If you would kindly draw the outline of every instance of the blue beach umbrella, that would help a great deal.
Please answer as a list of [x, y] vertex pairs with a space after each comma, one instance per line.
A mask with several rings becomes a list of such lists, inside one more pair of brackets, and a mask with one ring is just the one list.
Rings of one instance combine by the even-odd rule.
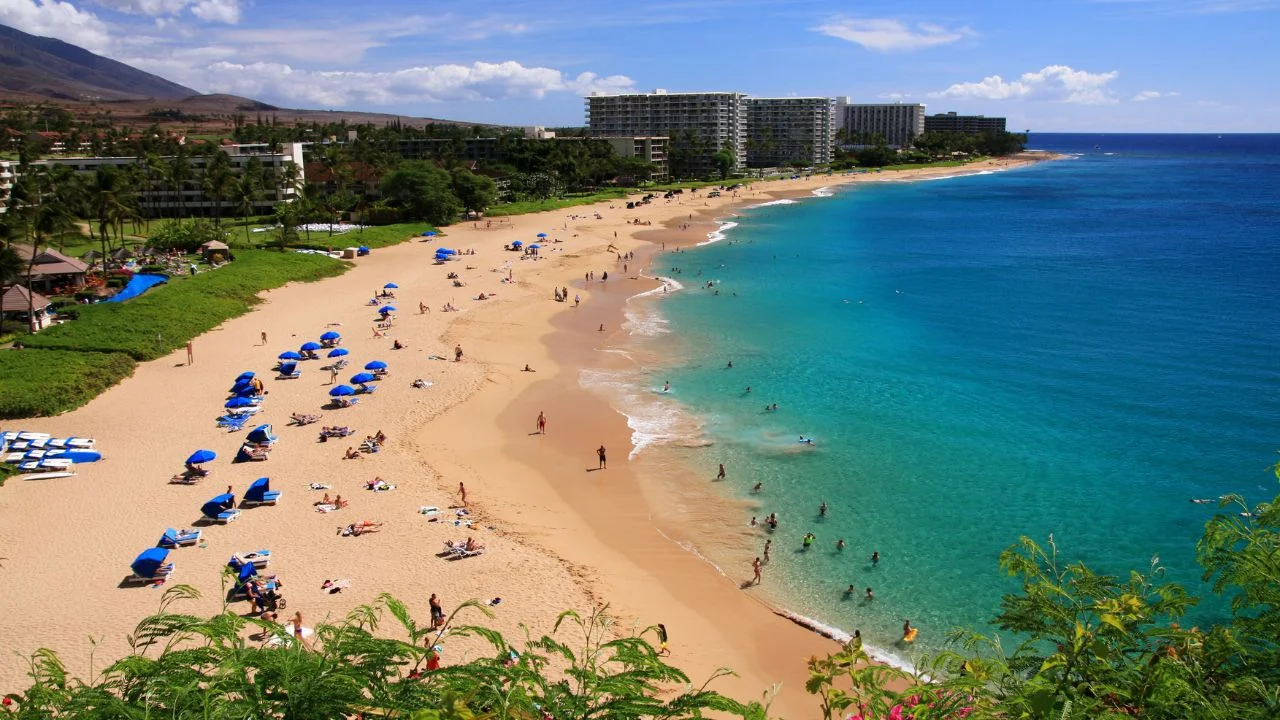
[[270, 443], [275, 442], [278, 438], [272, 432], [271, 424], [264, 424], [256, 427], [250, 431], [246, 438], [249, 442], [260, 443]]
[[433, 237], [437, 236], [437, 232], [433, 231], [427, 231], [422, 234], [422, 235], [426, 237]]
[[300, 348], [301, 351], [306, 352], [310, 352], [318, 350], [322, 348], [321, 344], [313, 341], [309, 341], [311, 342], [304, 343]]
[[539, 238], [545, 238], [549, 236], [545, 233], [538, 233], [537, 236]]
[[534, 243], [529, 246], [530, 249], [540, 249], [541, 245], [537, 243]]
[[392, 282], [390, 282], [384, 285], [384, 289], [398, 289], [399, 287], [396, 283]]
[[245, 371], [235, 378], [235, 382], [239, 383], [243, 381], [250, 380], [255, 377], [255, 373], [251, 371]]
[[[248, 386], [250, 387], [238, 389], [233, 393], [237, 397], [251, 398], [257, 396], [259, 392], [256, 387]], [[282, 369], [285, 364], [286, 363], [282, 363]]]
[[516, 240], [511, 243], [512, 248], [513, 247], [519, 247], [523, 246], [523, 241], [519, 240]]
[[233, 394], [239, 394], [245, 390], [254, 390], [255, 388], [253, 384], [249, 381], [242, 381], [236, 383], [229, 391]]
[[219, 514], [234, 507], [235, 503], [235, 496], [229, 493], [225, 493], [214, 497], [204, 504], [201, 509], [203, 515], [210, 518], [217, 518]]
[[379, 309], [379, 314], [386, 314], [397, 311], [397, 307], [390, 305], [386, 305]]
[[335, 331], [327, 331], [320, 336], [320, 339], [326, 341], [340, 339], [341, 335]]
[[370, 252], [370, 248], [366, 246], [359, 246], [358, 251], [366, 253]]
[[383, 361], [379, 360], [371, 361], [364, 366], [366, 370], [382, 370], [387, 368], [389, 366]]
[[212, 461], [216, 458], [216, 453], [213, 451], [205, 449], [199, 449], [190, 455], [186, 462], [192, 464], [199, 464]]
[[134, 573], [141, 577], [148, 578], [154, 577], [165, 562], [169, 553], [169, 549], [156, 547], [145, 550], [139, 554], [130, 566]]
[[377, 378], [372, 374], [367, 372], [363, 372], [352, 376], [349, 381], [356, 384], [363, 384], [373, 382]]
[[345, 348], [337, 348], [330, 351], [327, 356], [330, 358], [340, 357], [349, 354], [349, 350]]
[[339, 385], [329, 390], [329, 395], [333, 397], [350, 396], [356, 394], [355, 389], [347, 385]]
[[278, 359], [283, 360], [298, 360], [303, 357], [297, 352], [292, 350], [281, 353], [278, 357]]
[[225, 408], [232, 409], [253, 406], [255, 403], [247, 397], [241, 396], [237, 396], [228, 400], [224, 405]]

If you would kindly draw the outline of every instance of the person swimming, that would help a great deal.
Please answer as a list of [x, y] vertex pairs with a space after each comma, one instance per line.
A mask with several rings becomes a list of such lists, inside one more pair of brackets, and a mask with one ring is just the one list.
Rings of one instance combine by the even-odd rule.
[[807, 550], [811, 547], [816, 538], [812, 532], [806, 534], [803, 538], [802, 543], [803, 548]]
[[670, 388], [670, 384], [668, 380], [666, 383], [665, 381], [663, 388], [663, 392], [669, 392]]
[[812, 438], [807, 438], [802, 435], [799, 438], [799, 443], [809, 445], [814, 445], [814, 442]]

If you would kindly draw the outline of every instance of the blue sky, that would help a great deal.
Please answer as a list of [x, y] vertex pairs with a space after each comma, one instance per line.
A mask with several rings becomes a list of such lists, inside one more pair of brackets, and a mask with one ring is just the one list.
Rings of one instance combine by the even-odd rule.
[[1010, 129], [1053, 131], [1280, 132], [1280, 85], [1270, 76], [1279, 65], [1280, 0], [1050, 0], [945, 2], [930, 0], [643, 0], [631, 3], [602, 0], [473, 0], [467, 3], [412, 0], [0, 0], [0, 22], [34, 34], [57, 37], [206, 92], [229, 92], [289, 107], [352, 109], [516, 125], [582, 125], [583, 95], [593, 91], [732, 90], [759, 96], [848, 95], [856, 102], [924, 102], [933, 111], [1008, 116]]

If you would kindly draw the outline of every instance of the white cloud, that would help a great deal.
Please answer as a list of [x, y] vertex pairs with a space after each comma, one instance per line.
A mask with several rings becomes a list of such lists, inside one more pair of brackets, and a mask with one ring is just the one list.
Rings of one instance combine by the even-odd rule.
[[1163, 92], [1147, 90], [1140, 92], [1130, 99], [1134, 102], [1142, 102], [1155, 99], [1172, 97], [1176, 97], [1181, 94], [1175, 91], [1171, 92]]
[[326, 107], [346, 107], [414, 102], [450, 102], [492, 100], [508, 98], [542, 98], [549, 93], [567, 92], [585, 95], [595, 91], [615, 92], [634, 88], [633, 80], [624, 76], [601, 76], [587, 71], [571, 78], [555, 68], [526, 67], [515, 61], [496, 63], [479, 62], [469, 65], [447, 64], [409, 68], [385, 72], [339, 71], [318, 71], [295, 68], [285, 64], [264, 62], [247, 64], [219, 61], [200, 68], [171, 73], [169, 77], [205, 92], [221, 92], [301, 106]]
[[240, 13], [239, 0], [200, 0], [191, 7], [192, 14], [202, 20], [210, 22], [219, 22], [229, 24], [239, 23]]
[[188, 11], [200, 20], [230, 24], [238, 23], [240, 19], [242, 0], [93, 0], [96, 4], [104, 6], [120, 12], [158, 17], [170, 17], [179, 15], [184, 11]]
[[973, 35], [973, 31], [966, 27], [950, 29], [935, 24], [919, 23], [913, 27], [899, 19], [862, 19], [842, 17], [836, 17], [813, 29], [823, 34], [857, 44], [867, 49], [880, 52], [911, 51], [953, 43]]
[[890, 92], [888, 93], [882, 93], [877, 95], [877, 98], [891, 100], [902, 100], [911, 97], [911, 94]]
[[1107, 86], [1120, 72], [1092, 73], [1062, 65], [1052, 65], [1035, 72], [1024, 73], [1017, 80], [1006, 81], [999, 75], [988, 76], [977, 82], [957, 83], [942, 91], [930, 93], [931, 98], [971, 98], [993, 100], [1020, 99], [1039, 99], [1078, 104], [1109, 104], [1118, 102]]
[[30, 34], [55, 38], [100, 53], [111, 45], [111, 36], [107, 25], [93, 13], [80, 10], [70, 3], [57, 0], [0, 0], [0, 23]]

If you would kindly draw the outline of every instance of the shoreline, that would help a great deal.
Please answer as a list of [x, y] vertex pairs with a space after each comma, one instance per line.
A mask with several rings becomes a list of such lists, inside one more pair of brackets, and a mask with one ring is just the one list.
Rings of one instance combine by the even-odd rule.
[[[198, 585], [207, 595], [182, 612], [217, 612], [218, 570], [228, 554], [267, 546], [280, 556], [271, 569], [289, 579], [290, 609], [302, 608], [309, 618], [340, 617], [351, 607], [389, 591], [425, 617], [425, 593], [440, 592], [447, 607], [468, 597], [504, 597], [502, 611], [491, 626], [514, 638], [522, 622], [540, 634], [562, 610], [608, 603], [622, 633], [663, 621], [672, 632], [673, 662], [698, 682], [723, 665], [739, 673], [712, 686], [741, 700], [754, 699], [781, 678], [778, 713], [811, 711], [812, 699], [803, 692], [807, 657], [839, 646], [793, 624], [679, 544], [678, 534], [664, 535], [665, 500], [638, 463], [623, 462], [632, 437], [625, 418], [579, 383], [583, 368], [599, 365], [599, 347], [618, 337], [628, 299], [658, 282], [638, 276], [584, 284], [582, 272], [614, 268], [608, 244], [637, 253], [638, 270], [657, 249], [647, 234], [694, 211], [714, 218], [750, 202], [870, 179], [938, 176], [957, 167], [921, 171], [806, 178], [750, 186], [744, 197], [626, 209], [622, 200], [515, 218], [500, 232], [455, 225], [441, 242], [477, 252], [441, 268], [428, 265], [429, 250], [417, 238], [376, 252], [340, 278], [269, 291], [264, 304], [196, 339], [198, 365], [187, 367], [178, 353], [139, 366], [135, 375], [75, 412], [21, 422], [35, 431], [95, 436], [108, 461], [85, 467], [79, 477], [41, 483], [10, 483], [0, 494], [0, 546], [9, 558], [0, 572], [48, 587], [67, 588], [31, 618], [15, 596], [0, 600], [0, 631], [24, 657], [41, 645], [54, 647], [75, 674], [86, 673], [87, 635], [99, 639], [104, 658], [122, 654], [124, 635], [159, 602], [159, 593], [116, 587], [131, 558], [169, 526], [188, 524], [200, 502], [230, 482], [240, 490], [256, 476], [270, 475], [287, 494], [280, 507], [248, 511], [237, 524], [204, 529], [213, 550], [175, 550], [176, 581]], [[315, 444], [312, 428], [284, 428], [289, 412], [314, 412], [324, 388], [317, 368], [292, 383], [272, 381], [263, 422], [273, 422], [282, 441], [276, 457], [262, 466], [226, 465], [237, 439], [211, 427], [223, 385], [244, 368], [265, 372], [279, 350], [309, 338], [338, 321], [355, 359], [380, 357], [393, 365], [389, 386], [351, 410], [325, 412], [325, 422], [343, 422], [366, 434], [382, 428], [392, 438], [386, 450], [363, 461], [339, 461], [342, 443]], [[415, 508], [451, 505], [457, 482], [466, 482], [488, 553], [456, 564], [430, 557], [442, 543], [467, 531], [447, 522], [426, 523]], [[394, 278], [405, 310], [391, 335], [408, 343], [408, 350], [389, 351], [390, 339], [365, 337], [367, 290]], [[215, 476], [196, 489], [164, 486], [164, 479], [192, 448], [216, 446]], [[350, 495], [353, 509], [331, 516], [312, 512], [307, 483], [318, 479]], [[543, 231], [565, 240], [544, 246], [543, 261], [521, 261], [498, 247]], [[332, 527], [365, 518], [389, 521], [387, 531], [356, 539], [335, 537]], [[320, 578], [351, 577], [354, 586], [341, 596], [319, 594]], [[551, 301], [551, 287], [566, 285], [586, 301], [580, 308]], [[367, 493], [358, 486], [376, 474], [400, 486], [394, 493]], [[585, 472], [603, 441], [615, 465], [604, 472]], [[22, 682], [23, 669], [11, 659], [0, 667], [0, 683]], [[457, 343], [467, 348], [463, 363], [433, 362], [426, 355], [445, 355]], [[529, 437], [540, 409], [550, 416], [548, 436]], [[448, 269], [463, 273], [468, 288], [454, 291], [442, 279]], [[446, 663], [479, 650], [465, 645], [445, 652]], [[428, 300], [433, 313], [410, 314], [416, 296]], [[423, 391], [406, 388], [418, 376], [436, 383]], [[447, 317], [437, 310], [447, 300], [464, 310]], [[494, 301], [457, 300], [496, 291]], [[504, 267], [515, 271], [515, 284], [501, 283]], [[259, 331], [281, 340], [258, 347]], [[653, 225], [627, 225], [630, 218], [645, 218]]]

